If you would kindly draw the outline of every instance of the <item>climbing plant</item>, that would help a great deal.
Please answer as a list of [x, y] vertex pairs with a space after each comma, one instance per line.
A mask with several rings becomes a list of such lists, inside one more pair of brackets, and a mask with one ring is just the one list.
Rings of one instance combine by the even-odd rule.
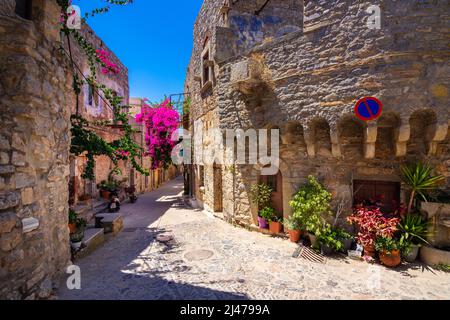
[[179, 125], [180, 118], [178, 113], [173, 107], [169, 99], [167, 99], [160, 104], [154, 104], [151, 106], [145, 103], [142, 108], [142, 112], [136, 116], [136, 122], [143, 123], [146, 129], [145, 135], [145, 139], [148, 149], [147, 153], [152, 159], [152, 168], [155, 169], [161, 167], [167, 168], [172, 162], [172, 150], [178, 142], [173, 139], [174, 134]]
[[[79, 30], [68, 27], [68, 19], [76, 12], [67, 12], [73, 1], [69, 0], [56, 0], [61, 10], [60, 26], [61, 32], [66, 38], [68, 51], [62, 42], [60, 50], [65, 52], [69, 58], [73, 71], [73, 86], [77, 99], [76, 113], [71, 118], [71, 132], [72, 136], [71, 151], [75, 155], [86, 155], [87, 163], [82, 178], [94, 180], [95, 157], [101, 155], [107, 155], [115, 165], [120, 160], [130, 160], [132, 166], [139, 172], [145, 175], [149, 175], [148, 171], [141, 167], [136, 159], [142, 157], [143, 149], [133, 140], [133, 135], [136, 131], [128, 122], [128, 113], [123, 111], [129, 107], [122, 105], [123, 97], [117, 95], [115, 91], [97, 82], [97, 72], [99, 67], [103, 74], [117, 75], [120, 71], [119, 67], [111, 61], [109, 53], [101, 48], [96, 48]], [[79, 114], [78, 97], [84, 84], [88, 85], [92, 88], [103, 93], [105, 100], [112, 110], [114, 115], [112, 124], [120, 124], [123, 134], [119, 139], [109, 142], [100, 137], [91, 127], [96, 126], [112, 125], [110, 121], [99, 121], [91, 123]], [[86, 57], [90, 71], [90, 76], [83, 75], [73, 60], [71, 44], [73, 39]], [[85, 15], [83, 22], [89, 17], [108, 12], [110, 5], [95, 9]], [[105, 0], [108, 4], [117, 5], [125, 5], [133, 2], [130, 0]]]

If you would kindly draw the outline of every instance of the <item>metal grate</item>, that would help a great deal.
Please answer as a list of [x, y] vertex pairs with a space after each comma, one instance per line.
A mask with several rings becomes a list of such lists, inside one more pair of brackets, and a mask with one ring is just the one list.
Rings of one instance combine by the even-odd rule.
[[298, 258], [303, 259], [316, 263], [320, 263], [325, 264], [326, 262], [326, 257], [322, 255], [311, 248], [310, 247], [302, 246], [300, 250], [302, 250], [301, 251]]

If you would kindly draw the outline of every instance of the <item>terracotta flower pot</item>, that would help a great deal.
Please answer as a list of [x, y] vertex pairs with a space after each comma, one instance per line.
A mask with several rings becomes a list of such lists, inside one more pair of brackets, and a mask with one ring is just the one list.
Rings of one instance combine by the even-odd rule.
[[297, 243], [300, 239], [301, 235], [301, 231], [297, 230], [289, 230], [288, 232], [290, 237], [290, 241], [294, 243]]
[[379, 256], [381, 263], [388, 267], [394, 267], [398, 266], [401, 262], [401, 258], [400, 251], [398, 250], [394, 250], [390, 252], [386, 251], [381, 251], [379, 255]]
[[373, 245], [368, 245], [364, 246], [364, 255], [367, 256], [374, 258], [376, 253], [375, 246]]
[[269, 229], [272, 234], [276, 234], [281, 233], [282, 229], [282, 224], [280, 222], [276, 222], [270, 221], [269, 224]]
[[77, 228], [76, 229], [76, 224], [74, 223], [69, 223], [68, 226], [69, 226], [69, 230], [71, 234], [75, 233]]
[[109, 200], [111, 195], [111, 192], [109, 191], [103, 190], [102, 189], [100, 193], [102, 198], [105, 199]]

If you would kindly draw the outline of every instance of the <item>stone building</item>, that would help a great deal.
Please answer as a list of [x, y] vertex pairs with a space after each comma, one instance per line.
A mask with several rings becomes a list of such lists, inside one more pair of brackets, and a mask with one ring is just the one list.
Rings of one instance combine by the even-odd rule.
[[[102, 181], [107, 181], [110, 173], [116, 166], [107, 156], [99, 156], [95, 157], [95, 180], [82, 179], [82, 175], [87, 161], [86, 157], [82, 155], [77, 157], [71, 155], [70, 174], [70, 200], [75, 207], [80, 198], [85, 199], [90, 197], [95, 198], [99, 198], [99, 191], [96, 186]], [[109, 53], [109, 60], [117, 66], [120, 72], [116, 74], [98, 72], [97, 77], [97, 82], [105, 86], [114, 90], [116, 94], [123, 97], [123, 105], [129, 105], [129, 91], [128, 70], [123, 64], [93, 31], [88, 25], [83, 24], [81, 32], [88, 41], [93, 44], [95, 48], [101, 49]], [[72, 105], [72, 114], [78, 114], [92, 123], [108, 121], [113, 121], [113, 110], [101, 90], [94, 88], [88, 84], [84, 84], [81, 89], [77, 104]], [[71, 42], [72, 54], [78, 75], [81, 79], [89, 77], [90, 71], [87, 58], [73, 40]], [[119, 139], [123, 134], [121, 127], [112, 125], [107, 126], [101, 125], [94, 125], [92, 130], [102, 138], [109, 142]], [[122, 172], [121, 178], [129, 182], [131, 178], [132, 171], [130, 163], [120, 160], [117, 166]]]
[[[85, 84], [77, 100], [73, 88], [73, 76], [71, 63], [66, 54], [59, 49], [62, 40], [58, 23], [60, 19], [60, 9], [55, 0], [0, 0], [0, 238], [0, 299], [41, 299], [48, 298], [71, 262], [68, 222], [69, 200], [75, 206], [80, 196], [87, 194], [97, 197], [95, 184], [106, 179], [113, 165], [107, 157], [96, 157], [95, 182], [84, 181], [81, 177], [85, 162], [84, 157], [73, 157], [70, 153], [70, 116], [75, 113], [78, 105], [79, 114], [91, 121], [112, 120], [113, 112], [97, 92]], [[129, 103], [129, 93], [127, 69], [86, 25], [82, 31], [97, 47], [111, 52], [110, 59], [122, 70], [118, 76], [109, 76], [99, 73], [97, 81], [112, 88], [120, 95], [125, 97], [124, 104]], [[78, 74], [89, 75], [89, 68], [79, 49], [72, 43], [73, 56]], [[122, 135], [119, 128], [99, 126], [92, 129], [109, 142]], [[132, 170], [130, 164], [121, 162], [120, 166], [127, 183], [144, 180], [142, 175]], [[157, 178], [156, 186], [176, 174], [175, 167], [162, 173], [154, 174]], [[144, 159], [142, 163], [146, 169], [150, 167], [149, 159]], [[69, 181], [72, 186], [73, 196], [69, 198]], [[141, 140], [138, 133], [135, 139], [139, 144]], [[150, 189], [138, 189], [142, 192]]]
[[[259, 165], [202, 165], [198, 163], [191, 166], [190, 193], [203, 207], [232, 222], [248, 226], [256, 223], [257, 211], [249, 196], [251, 186], [261, 181], [269, 181], [275, 186], [274, 205], [280, 216], [289, 216], [291, 212], [288, 202], [310, 174], [319, 178], [333, 194], [335, 206], [339, 201], [349, 212], [355, 197], [384, 195], [387, 205], [405, 200], [405, 189], [400, 180], [400, 166], [411, 161], [428, 160], [438, 171], [447, 177], [446, 186], [450, 187], [449, 79], [450, 72], [448, 42], [449, 5], [447, 1], [415, 1], [275, 0], [237, 0], [225, 1], [205, 0], [194, 27], [194, 46], [184, 88], [191, 95], [190, 130], [194, 140], [208, 146], [214, 139], [206, 130], [211, 128], [230, 129], [280, 129], [280, 167], [277, 175], [263, 176]], [[354, 115], [354, 106], [359, 99], [370, 95], [381, 100], [384, 106], [382, 117], [365, 123]], [[376, 28], [377, 8], [381, 9], [381, 28]], [[204, 128], [201, 137], [194, 136], [198, 126]]]
[[70, 261], [70, 252], [68, 232], [68, 186], [70, 170], [69, 150], [70, 146], [70, 120], [71, 110], [66, 106], [75, 106], [75, 100], [72, 87], [72, 75], [66, 60], [58, 51], [58, 42], [60, 38], [59, 26], [54, 22], [59, 20], [60, 13], [56, 2], [44, 0], [30, 1], [1, 0], [0, 8], [0, 159], [0, 299], [44, 298], [50, 295], [53, 285]]

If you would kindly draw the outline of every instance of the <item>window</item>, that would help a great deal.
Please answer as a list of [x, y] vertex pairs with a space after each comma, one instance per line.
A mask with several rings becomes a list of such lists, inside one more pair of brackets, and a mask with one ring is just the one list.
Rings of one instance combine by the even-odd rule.
[[94, 98], [94, 92], [93, 87], [92, 85], [88, 85], [88, 104], [89, 106], [93, 106]]
[[201, 66], [202, 70], [201, 79], [202, 89], [204, 90], [208, 89], [212, 87], [213, 75], [213, 62], [211, 59], [210, 43], [208, 39], [205, 42], [204, 49], [202, 53], [201, 59]]
[[30, 20], [32, 19], [32, 0], [16, 0], [15, 13], [19, 16], [25, 19]]

